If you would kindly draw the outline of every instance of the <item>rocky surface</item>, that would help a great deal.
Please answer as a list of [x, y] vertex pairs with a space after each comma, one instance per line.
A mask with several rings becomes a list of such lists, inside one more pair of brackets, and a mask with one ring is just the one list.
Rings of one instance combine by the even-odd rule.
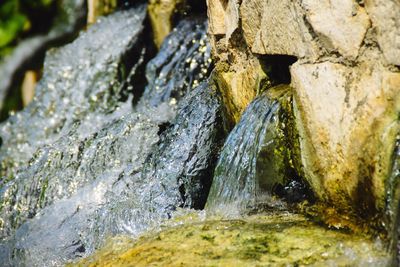
[[[396, 12], [400, 6], [397, 1], [316, 1], [312, 0], [298, 1], [262, 1], [254, 0], [234, 1], [208, 0], [209, 31], [218, 73], [216, 77], [226, 77], [232, 72], [231, 79], [220, 79], [227, 84], [221, 89], [233, 103], [237, 94], [251, 96], [244, 99], [246, 105], [254, 96], [260, 86], [252, 82], [263, 73], [264, 78], [259, 80], [262, 87], [276, 82], [273, 77], [274, 68], [280, 69], [289, 68], [287, 80], [294, 88], [296, 128], [298, 128], [301, 151], [301, 167], [297, 171], [305, 176], [319, 199], [347, 216], [361, 217], [361, 221], [370, 220], [385, 213], [385, 202], [388, 198], [387, 192], [393, 189], [388, 181], [396, 135], [400, 127], [398, 116], [400, 109], [399, 100], [400, 84], [398, 28], [400, 18]], [[233, 105], [226, 105], [238, 118], [242, 110]], [[241, 68], [248, 70], [244, 75], [234, 71]], [[329, 223], [339, 227], [344, 225], [339, 221]], [[271, 59], [277, 64], [268, 69]], [[285, 60], [289, 56], [293, 58], [290, 62]], [[260, 65], [262, 70], [252, 67]], [[384, 224], [382, 220], [377, 224]]]
[[146, 235], [137, 240], [121, 237], [111, 240], [108, 245], [100, 250], [93, 256], [80, 261], [75, 266], [96, 266], [100, 265], [125, 266], [163, 266], [167, 265], [178, 266], [200, 265], [205, 266], [293, 266], [297, 265], [302, 266], [390, 266], [392, 257], [384, 251], [381, 243], [372, 241], [366, 241], [363, 236], [353, 235], [326, 229], [311, 222], [299, 215], [283, 212], [264, 215], [251, 216], [243, 219], [229, 220], [221, 220], [217, 218], [210, 218], [206, 220], [201, 220], [201, 216], [187, 216], [188, 218], [175, 219], [175, 225], [171, 223], [169, 229]]

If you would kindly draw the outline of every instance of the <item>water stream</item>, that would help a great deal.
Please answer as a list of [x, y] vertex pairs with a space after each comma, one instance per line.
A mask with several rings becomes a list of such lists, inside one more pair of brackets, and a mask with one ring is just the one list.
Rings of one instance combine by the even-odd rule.
[[[237, 220], [212, 222], [206, 230], [196, 224], [181, 228], [189, 234], [194, 231], [217, 236], [223, 226], [233, 246], [242, 245], [235, 248], [245, 264], [252, 254], [270, 260], [287, 260], [285, 255], [298, 246], [281, 231], [298, 235], [307, 245], [303, 250], [311, 253], [314, 247], [314, 238], [322, 239], [328, 230], [316, 225], [305, 217], [288, 211], [291, 204], [306, 200], [311, 203], [314, 197], [308, 185], [295, 170], [298, 163], [294, 154], [298, 144], [291, 126], [292, 90], [288, 85], [275, 86], [262, 93], [250, 104], [233, 130], [227, 134], [223, 105], [212, 77], [211, 49], [207, 39], [207, 25], [205, 17], [192, 17], [180, 19], [155, 56], [149, 47], [148, 38], [149, 25], [146, 19], [146, 5], [137, 5], [131, 9], [117, 12], [102, 18], [70, 44], [47, 52], [43, 77], [37, 87], [33, 103], [0, 125], [1, 144], [0, 149], [0, 258], [3, 266], [60, 266], [91, 254], [106, 244], [109, 237], [121, 235], [137, 238], [150, 229], [155, 231], [180, 211], [190, 212], [204, 210], [211, 214]], [[363, 238], [330, 231], [324, 246], [329, 246], [331, 240], [338, 244], [342, 238], [347, 240], [346, 246], [332, 249], [330, 253], [336, 257], [343, 257], [351, 262], [361, 259]], [[371, 241], [367, 247], [377, 259], [362, 258], [364, 262], [389, 262], [385, 250]], [[279, 212], [261, 217], [248, 217], [248, 221], [237, 219], [244, 214], [273, 210]], [[282, 253], [269, 252], [265, 239], [273, 245], [272, 234], [280, 241], [276, 245]], [[200, 235], [205, 253], [214, 239]], [[398, 165], [396, 160], [391, 182], [397, 185]], [[241, 229], [247, 232], [239, 239]], [[292, 256], [301, 260], [304, 254]], [[224, 237], [214, 240], [225, 242]], [[313, 259], [318, 260], [320, 256], [315, 254]], [[193, 236], [195, 244], [199, 241]]]
[[248, 107], [235, 127], [229, 135], [221, 152], [214, 176], [213, 184], [207, 202], [207, 208], [229, 216], [234, 216], [259, 207], [279, 209], [285, 209], [285, 203], [280, 198], [285, 199], [290, 202], [302, 201], [310, 197], [310, 191], [305, 183], [298, 177], [293, 169], [286, 129], [289, 123], [290, 118], [286, 116], [285, 108], [291, 104], [291, 90], [289, 86], [282, 85], [271, 89], [257, 97]]
[[[128, 11], [120, 11], [101, 20], [71, 44], [49, 52], [46, 58], [44, 76], [37, 88], [34, 101], [24, 110], [12, 117], [1, 126], [3, 144], [0, 151], [2, 174], [0, 197], [1, 205], [1, 235], [0, 255], [6, 265], [49, 266], [62, 264], [69, 260], [89, 254], [109, 235], [119, 233], [139, 234], [157, 222], [170, 216], [170, 212], [179, 207], [200, 208], [204, 206], [211, 182], [213, 166], [224, 136], [221, 120], [221, 105], [216, 92], [209, 87], [207, 80], [210, 69], [210, 48], [207, 41], [205, 19], [182, 20], [165, 41], [158, 54], [145, 67], [146, 45], [143, 41], [145, 6], [141, 5]], [[141, 89], [143, 77], [144, 70], [148, 85]]]

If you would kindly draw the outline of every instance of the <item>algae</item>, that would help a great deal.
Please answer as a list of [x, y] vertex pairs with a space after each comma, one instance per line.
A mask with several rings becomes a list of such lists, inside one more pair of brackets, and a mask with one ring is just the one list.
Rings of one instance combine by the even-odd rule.
[[185, 218], [183, 224], [159, 232], [145, 235], [137, 240], [133, 240], [123, 236], [109, 240], [108, 244], [94, 255], [70, 266], [302, 266], [306, 265], [319, 266], [387, 266], [390, 262], [390, 256], [385, 250], [379, 240], [370, 240], [361, 235], [350, 234], [340, 231], [327, 229], [311, 222], [301, 215], [284, 212], [279, 213], [261, 214], [234, 220], [225, 220], [209, 218], [204, 221], [189, 221]]

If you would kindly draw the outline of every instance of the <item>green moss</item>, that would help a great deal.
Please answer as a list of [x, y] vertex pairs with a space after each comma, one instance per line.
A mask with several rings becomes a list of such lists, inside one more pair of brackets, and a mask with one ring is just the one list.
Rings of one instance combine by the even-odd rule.
[[186, 224], [177, 227], [173, 227], [156, 234], [148, 234], [135, 241], [122, 237], [115, 238], [93, 256], [74, 264], [79, 266], [203, 266], [298, 266], [311, 264], [321, 266], [332, 264], [336, 266], [361, 266], [366, 264], [370, 266], [388, 266], [391, 260], [391, 255], [382, 248], [380, 244], [361, 235], [351, 234], [324, 228], [309, 221], [302, 216], [285, 212], [253, 216], [238, 220], [210, 220], [202, 222], [186, 221]]

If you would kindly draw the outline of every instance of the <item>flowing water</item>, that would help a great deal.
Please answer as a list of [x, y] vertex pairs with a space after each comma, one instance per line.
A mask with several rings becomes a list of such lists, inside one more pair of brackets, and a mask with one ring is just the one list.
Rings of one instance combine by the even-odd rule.
[[[221, 106], [215, 90], [210, 89], [207, 80], [211, 64], [210, 49], [206, 37], [206, 25], [204, 19], [183, 20], [165, 41], [156, 57], [147, 64], [145, 71], [148, 83], [145, 89], [142, 84], [146, 52], [143, 34], [144, 30], [145, 6], [139, 6], [129, 11], [120, 11], [101, 20], [71, 44], [49, 52], [46, 58], [44, 76], [37, 88], [34, 101], [24, 110], [12, 117], [1, 126], [3, 144], [0, 153], [2, 166], [1, 195], [1, 226], [2, 242], [0, 246], [0, 255], [5, 265], [47, 266], [58, 265], [91, 252], [108, 235], [121, 232], [139, 234], [152, 224], [170, 216], [170, 212], [179, 207], [199, 208], [204, 206], [207, 193], [211, 183], [213, 166], [224, 133], [221, 127]], [[129, 220], [137, 213], [141, 214], [136, 221]], [[126, 205], [136, 206], [136, 210], [128, 210]], [[141, 205], [145, 200], [148, 205]], [[129, 215], [121, 212], [130, 211]]]
[[[45, 62], [44, 75], [37, 88], [34, 100], [29, 106], [0, 125], [1, 144], [0, 151], [0, 257], [4, 266], [59, 266], [91, 254], [106, 243], [109, 237], [119, 235], [137, 238], [150, 229], [156, 233], [166, 221], [174, 221], [179, 214], [204, 209], [225, 219], [235, 217], [233, 221], [220, 220], [193, 224], [171, 230], [164, 241], [161, 235], [150, 239], [165, 246], [177, 255], [181, 249], [201, 260], [224, 264], [225, 254], [229, 263], [240, 262], [251, 264], [260, 260], [287, 262], [287, 254], [299, 248], [299, 253], [290, 254], [294, 262], [317, 262], [322, 257], [331, 265], [337, 257], [346, 263], [353, 263], [360, 259], [365, 263], [390, 262], [380, 243], [368, 242], [364, 245], [364, 237], [331, 231], [315, 224], [303, 216], [287, 212], [290, 203], [314, 200], [311, 191], [296, 170], [296, 134], [293, 130], [291, 87], [285, 85], [271, 88], [257, 97], [249, 106], [226, 140], [224, 109], [217, 88], [209, 76], [212, 68], [205, 18], [183, 18], [167, 38], [154, 58], [149, 47], [145, 5], [138, 5], [129, 10], [116, 12], [110, 16], [102, 18], [74, 41], [66, 46], [48, 51]], [[259, 217], [247, 217], [241, 221], [236, 218], [250, 212], [273, 209], [275, 213]], [[396, 161], [391, 182], [397, 184], [398, 166]], [[325, 257], [320, 255], [331, 244], [335, 245]], [[159, 251], [151, 244], [153, 256]], [[176, 261], [193, 259], [178, 256]], [[323, 239], [323, 245], [317, 246], [315, 242]], [[197, 250], [197, 244], [201, 244], [201, 256]], [[105, 258], [113, 254], [105, 251]], [[177, 247], [169, 247], [178, 241]], [[366, 247], [368, 255], [362, 255]]]
[[291, 202], [301, 201], [309, 197], [309, 191], [306, 184], [297, 177], [291, 165], [289, 145], [285, 128], [290, 120], [285, 114], [285, 108], [291, 104], [290, 86], [278, 86], [262, 94], [253, 101], [246, 110], [238, 123], [229, 135], [225, 143], [215, 170], [214, 180], [207, 203], [207, 208], [229, 216], [244, 212], [265, 205], [278, 209], [285, 208], [285, 203], [275, 197], [279, 196]]

